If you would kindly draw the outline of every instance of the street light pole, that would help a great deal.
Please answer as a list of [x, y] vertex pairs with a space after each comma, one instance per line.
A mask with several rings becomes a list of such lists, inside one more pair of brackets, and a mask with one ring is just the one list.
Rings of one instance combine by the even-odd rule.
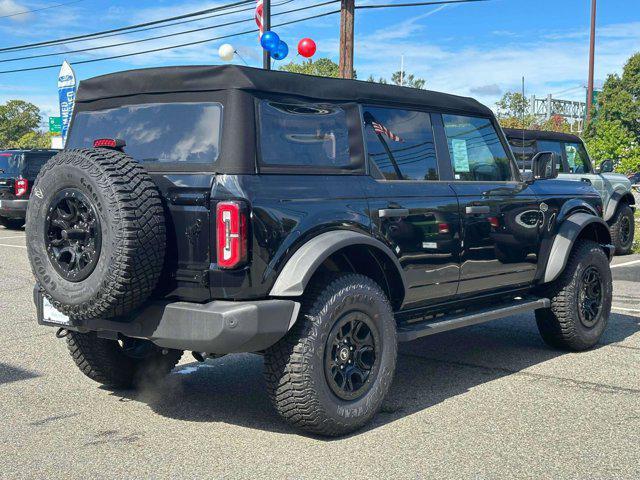
[[595, 47], [596, 21], [596, 0], [592, 0], [591, 9], [591, 22], [590, 41], [589, 64], [587, 103], [587, 124], [589, 124], [591, 117], [591, 113], [593, 105], [594, 81], [594, 69]]
[[[263, 0], [263, 28], [265, 32], [271, 30], [271, 0]], [[266, 70], [271, 70], [271, 61], [270, 52], [264, 49], [263, 54], [263, 68]]]
[[354, 52], [354, 24], [355, 0], [341, 0], [341, 14], [340, 37], [340, 60], [339, 69], [340, 77], [349, 79], [353, 78]]

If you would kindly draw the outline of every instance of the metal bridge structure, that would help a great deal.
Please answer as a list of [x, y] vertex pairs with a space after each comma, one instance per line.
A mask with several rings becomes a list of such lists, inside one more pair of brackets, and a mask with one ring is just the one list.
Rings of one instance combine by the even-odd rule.
[[531, 97], [529, 106], [531, 114], [537, 119], [544, 121], [550, 119], [554, 116], [559, 116], [566, 119], [571, 126], [572, 132], [581, 133], [583, 129], [585, 121], [587, 109], [586, 102], [557, 99], [550, 94], [542, 98], [537, 98], [535, 95]]

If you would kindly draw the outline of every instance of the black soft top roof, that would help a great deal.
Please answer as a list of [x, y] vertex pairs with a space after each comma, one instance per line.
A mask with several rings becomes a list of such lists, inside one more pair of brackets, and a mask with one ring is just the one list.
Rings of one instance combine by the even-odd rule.
[[272, 71], [240, 66], [230, 65], [228, 66], [192, 66], [166, 67], [132, 70], [95, 77], [81, 82], [76, 100], [80, 103], [87, 103], [99, 100], [146, 94], [216, 91], [221, 90], [238, 90], [296, 96], [328, 101], [375, 102], [413, 105], [442, 110], [452, 110], [492, 117], [492, 111], [472, 98], [463, 97], [430, 91], [361, 81], [319, 77], [278, 71]]
[[[549, 131], [535, 130], [524, 130], [524, 140], [542, 140], [561, 141], [577, 143], [581, 143], [583, 141], [577, 136], [572, 134]], [[504, 128], [503, 130], [508, 139], [523, 140], [523, 129]]]

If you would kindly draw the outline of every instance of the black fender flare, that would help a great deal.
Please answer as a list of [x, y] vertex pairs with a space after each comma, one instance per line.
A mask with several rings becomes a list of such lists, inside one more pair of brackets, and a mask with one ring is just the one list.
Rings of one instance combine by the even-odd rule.
[[625, 190], [619, 189], [614, 191], [607, 205], [606, 210], [604, 213], [604, 218], [607, 222], [611, 221], [614, 217], [619, 205], [622, 200], [626, 199], [630, 206], [635, 206], [635, 199], [632, 193]]
[[286, 263], [277, 278], [270, 292], [270, 297], [295, 297], [303, 295], [305, 289], [309, 281], [320, 265], [332, 254], [348, 246], [361, 245], [375, 248], [390, 259], [397, 269], [403, 284], [403, 290], [406, 295], [407, 287], [404, 273], [399, 261], [391, 249], [379, 240], [361, 233], [345, 230], [334, 230], [317, 235], [302, 245]]
[[556, 279], [562, 272], [566, 265], [574, 244], [583, 231], [593, 225], [602, 232], [606, 232], [605, 237], [599, 239], [604, 248], [608, 250], [609, 259], [611, 259], [612, 251], [611, 238], [608, 225], [602, 218], [585, 212], [577, 212], [572, 214], [561, 223], [558, 233], [555, 236], [546, 265], [543, 281], [542, 283], [549, 283]]

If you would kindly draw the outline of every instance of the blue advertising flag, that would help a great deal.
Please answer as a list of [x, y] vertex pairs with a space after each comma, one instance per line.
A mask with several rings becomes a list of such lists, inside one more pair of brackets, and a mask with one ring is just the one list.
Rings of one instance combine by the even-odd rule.
[[76, 80], [74, 72], [70, 64], [66, 61], [64, 61], [59, 74], [58, 81], [58, 87], [60, 108], [61, 126], [61, 134], [64, 146], [67, 135], [75, 102], [76, 90]]

